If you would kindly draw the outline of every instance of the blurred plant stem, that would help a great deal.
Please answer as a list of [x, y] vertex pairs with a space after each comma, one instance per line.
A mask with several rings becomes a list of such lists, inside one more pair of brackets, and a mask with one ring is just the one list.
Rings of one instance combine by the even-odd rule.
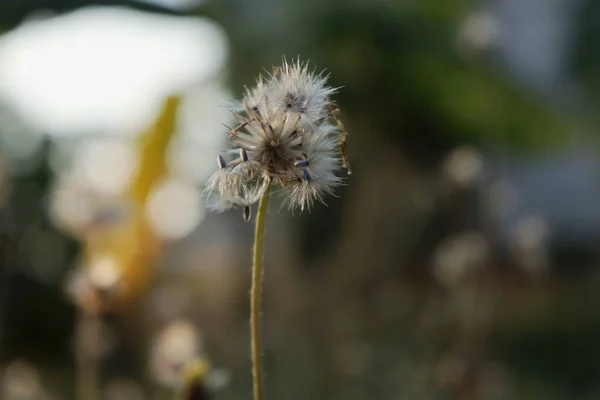
[[266, 220], [266, 215], [269, 202], [271, 188], [269, 184], [260, 200], [256, 218], [255, 237], [253, 255], [250, 313], [251, 339], [251, 347], [254, 400], [263, 400], [264, 396], [263, 380], [262, 376], [261, 343], [261, 328], [260, 319], [262, 292], [263, 260], [264, 240]]
[[[156, 261], [162, 253], [162, 240], [151, 228], [145, 216], [146, 205], [149, 197], [156, 186], [168, 173], [166, 160], [168, 147], [176, 131], [177, 112], [181, 101], [179, 96], [168, 97], [155, 122], [136, 138], [136, 146], [139, 159], [139, 163], [135, 178], [121, 200], [129, 209], [129, 214], [124, 218], [111, 224], [91, 227], [82, 238], [84, 261], [81, 272], [86, 281], [87, 289], [75, 293], [75, 301], [78, 311], [78, 319], [75, 334], [77, 400], [96, 400], [100, 398], [100, 363], [102, 317], [107, 311], [125, 313], [127, 308], [143, 295], [153, 276]], [[90, 268], [107, 268], [101, 260], [108, 260], [116, 266], [118, 276], [108, 286], [91, 278], [89, 272]]]
[[101, 317], [98, 311], [90, 310], [83, 307], [79, 308], [75, 340], [76, 340], [76, 395], [78, 400], [97, 400], [99, 397], [99, 361], [98, 354], [100, 345], [101, 327]]

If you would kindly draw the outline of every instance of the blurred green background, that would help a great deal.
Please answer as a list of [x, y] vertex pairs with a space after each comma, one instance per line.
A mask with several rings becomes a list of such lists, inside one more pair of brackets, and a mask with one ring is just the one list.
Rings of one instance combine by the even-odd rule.
[[[206, 385], [213, 399], [250, 399], [251, 382], [247, 319], [252, 226], [243, 222], [239, 210], [220, 214], [204, 213], [201, 192], [219, 151], [226, 150], [226, 124], [233, 124], [222, 105], [240, 96], [261, 72], [295, 56], [330, 74], [330, 84], [341, 88], [335, 98], [349, 134], [348, 147], [354, 172], [332, 198], [305, 214], [290, 216], [277, 201], [271, 205], [267, 231], [264, 320], [266, 386], [269, 399], [359, 400], [364, 399], [600, 399], [600, 393], [600, 183], [597, 109], [600, 99], [600, 3], [592, 0], [418, 0], [206, 0], [155, 0], [142, 3], [74, 0], [4, 0], [0, 5], [0, 357], [2, 399], [75, 399], [80, 353], [98, 367], [98, 384], [105, 400], [171, 399], [182, 385], [181, 370], [194, 358], [211, 360]], [[100, 312], [97, 343], [75, 340], [87, 313]]]

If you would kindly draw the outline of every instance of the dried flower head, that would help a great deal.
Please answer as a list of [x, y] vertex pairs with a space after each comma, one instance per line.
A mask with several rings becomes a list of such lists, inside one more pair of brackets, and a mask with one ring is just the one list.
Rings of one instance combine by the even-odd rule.
[[277, 68], [266, 78], [260, 75], [254, 88], [247, 89], [243, 100], [232, 107], [231, 112], [239, 125], [227, 133], [234, 149], [219, 155], [217, 161], [219, 169], [209, 179], [206, 190], [210, 193], [218, 193], [218, 200], [208, 205], [218, 212], [236, 206], [244, 207], [244, 220], [250, 219], [250, 205], [258, 201], [269, 185], [274, 184], [281, 188], [280, 193], [291, 210], [297, 208], [301, 210], [310, 208], [316, 200], [323, 202], [324, 195], [332, 193], [334, 188], [341, 183], [341, 178], [335, 174], [340, 165], [350, 171], [345, 152], [346, 133], [339, 117], [339, 111], [329, 98], [337, 89], [327, 86], [327, 76], [322, 73], [317, 74], [299, 61], [288, 64], [284, 59], [282, 67]]

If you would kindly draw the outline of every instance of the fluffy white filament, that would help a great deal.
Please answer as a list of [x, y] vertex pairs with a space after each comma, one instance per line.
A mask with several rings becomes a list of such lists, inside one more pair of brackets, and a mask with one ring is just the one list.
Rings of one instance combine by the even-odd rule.
[[327, 76], [309, 71], [308, 66], [297, 61], [289, 64], [284, 60], [282, 66], [266, 79], [260, 75], [254, 88], [247, 89], [243, 100], [232, 107], [231, 112], [239, 125], [228, 133], [230, 141], [235, 149], [218, 156], [218, 170], [208, 179], [207, 188], [208, 194], [218, 194], [218, 200], [209, 202], [209, 208], [220, 211], [236, 206], [244, 207], [244, 217], [249, 219], [249, 206], [258, 201], [269, 184], [278, 185], [285, 202], [292, 209], [308, 210], [316, 201], [323, 202], [324, 195], [332, 193], [341, 180], [335, 173], [342, 163], [347, 168], [344, 151], [345, 131], [329, 98], [337, 90], [326, 85]]

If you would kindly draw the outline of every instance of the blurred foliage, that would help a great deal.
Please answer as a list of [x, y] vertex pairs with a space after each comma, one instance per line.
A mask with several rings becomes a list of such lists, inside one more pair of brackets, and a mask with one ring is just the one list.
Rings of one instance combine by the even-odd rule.
[[336, 70], [335, 78], [348, 83], [342, 93], [356, 109], [350, 110], [350, 115], [363, 111], [371, 115], [378, 115], [381, 120], [381, 134], [406, 147], [416, 160], [425, 158], [426, 163], [432, 161], [429, 157], [446, 151], [457, 144], [466, 142], [504, 144], [537, 148], [556, 141], [558, 136], [565, 133], [565, 122], [531, 94], [526, 92], [507, 76], [494, 68], [486, 54], [476, 54], [474, 59], [468, 60], [459, 56], [457, 27], [469, 14], [471, 7], [454, 5], [448, 9], [439, 6], [439, 2], [425, 1], [408, 10], [406, 6], [383, 13], [380, 7], [332, 7], [327, 14], [313, 17], [329, 21], [319, 25], [315, 39], [324, 46], [321, 51], [327, 65]]
[[116, 292], [114, 302], [125, 303], [137, 300], [145, 292], [155, 272], [156, 265], [162, 252], [162, 243], [149, 226], [145, 214], [145, 206], [151, 191], [167, 174], [166, 155], [170, 142], [176, 131], [176, 117], [181, 98], [174, 97], [167, 100], [159, 118], [147, 131], [142, 133], [138, 141], [139, 165], [136, 175], [133, 179], [128, 196], [123, 200], [126, 202], [127, 214], [124, 219], [109, 227], [101, 226], [97, 229], [92, 227], [82, 240], [85, 247], [84, 267], [89, 268], [107, 257], [117, 263], [124, 287], [113, 288]]
[[[314, 65], [327, 67], [335, 84], [344, 86], [337, 99], [352, 120], [367, 114], [373, 122], [368, 134], [388, 140], [403, 148], [415, 162], [429, 165], [458, 143], [470, 142], [486, 145], [506, 145], [518, 148], [535, 149], [562, 144], [569, 125], [566, 116], [556, 112], [539, 97], [524, 90], [516, 81], [496, 67], [488, 51], [466, 55], [460, 53], [458, 33], [461, 24], [474, 10], [472, 1], [453, 2], [447, 7], [441, 6], [439, 1], [429, 0], [414, 3], [398, 2], [332, 1], [320, 3], [295, 14], [289, 27], [273, 37], [266, 31], [264, 38], [246, 34], [260, 21], [238, 21], [225, 15], [232, 2], [221, 4], [223, 13], [218, 15], [233, 37], [233, 87], [241, 88], [243, 82], [251, 81], [256, 71], [266, 66], [256, 64], [257, 55], [264, 53], [276, 64], [281, 53], [293, 58], [297, 54], [308, 54]], [[272, 43], [267, 50], [261, 46], [266, 40]], [[257, 6], [256, 14], [268, 11]], [[354, 137], [354, 143], [362, 141], [363, 137]], [[293, 1], [288, 7], [295, 10]]]

